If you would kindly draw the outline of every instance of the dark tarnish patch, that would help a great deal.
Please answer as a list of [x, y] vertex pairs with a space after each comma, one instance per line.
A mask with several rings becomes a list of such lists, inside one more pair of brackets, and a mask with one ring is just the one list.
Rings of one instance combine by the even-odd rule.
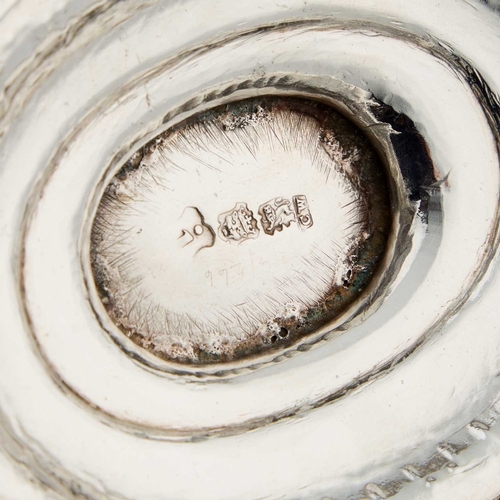
[[422, 136], [418, 131], [414, 123], [407, 115], [398, 113], [394, 109], [387, 105], [382, 103], [371, 107], [371, 111], [379, 121], [389, 124], [396, 133], [391, 134], [391, 142], [397, 157], [401, 173], [404, 179], [409, 195], [409, 199], [413, 202], [422, 201], [423, 205], [427, 205], [429, 198], [427, 188], [433, 184], [437, 180], [435, 176], [433, 163], [427, 146]]

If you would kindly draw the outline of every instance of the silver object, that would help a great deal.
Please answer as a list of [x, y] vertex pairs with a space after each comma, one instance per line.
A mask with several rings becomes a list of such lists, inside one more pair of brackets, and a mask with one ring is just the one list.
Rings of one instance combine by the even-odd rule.
[[[499, 191], [498, 116], [500, 19], [491, 6], [465, 0], [446, 5], [424, 0], [403, 8], [400, 2], [301, 1], [276, 4], [258, 0], [251, 2], [93, 2], [64, 0], [41, 5], [31, 0], [9, 1], [0, 7], [1, 114], [0, 221], [0, 319], [2, 344], [0, 351], [0, 496], [11, 498], [179, 499], [350, 498], [492, 499], [500, 493], [498, 417], [499, 338], [497, 311], [498, 195]], [[149, 352], [136, 351], [136, 344], [117, 329], [92, 285], [90, 241], [93, 217], [102, 193], [118, 170], [142, 145], [183, 120], [224, 103], [229, 96], [244, 98], [286, 92], [275, 83], [281, 78], [295, 92], [310, 99], [315, 88], [335, 94], [337, 106], [372, 138], [390, 173], [399, 231], [391, 243], [390, 270], [373, 283], [379, 301], [351, 323], [342, 321], [295, 345], [297, 349], [270, 351], [254, 366], [206, 367], [202, 370], [175, 365]], [[180, 227], [172, 241], [201, 258], [212, 248], [202, 234], [217, 236], [219, 215], [244, 202], [260, 222], [259, 207], [274, 199], [306, 195], [315, 225], [302, 233], [295, 227], [226, 247], [242, 249], [261, 239], [296, 233], [308, 238], [322, 219], [303, 189], [252, 197], [252, 203], [236, 197], [208, 222], [208, 215], [191, 202], [184, 222], [180, 213], [171, 218]], [[372, 97], [412, 120], [428, 146], [435, 169], [435, 182], [427, 185], [406, 183], [397, 162], [398, 123], [377, 124], [367, 105]]]

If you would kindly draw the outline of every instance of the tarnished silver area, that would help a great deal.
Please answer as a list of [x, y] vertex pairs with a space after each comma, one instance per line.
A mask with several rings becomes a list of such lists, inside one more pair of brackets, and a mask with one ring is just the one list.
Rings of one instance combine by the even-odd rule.
[[336, 319], [359, 298], [380, 266], [394, 224], [391, 213], [391, 192], [386, 167], [365, 135], [337, 111], [319, 102], [292, 97], [262, 97], [229, 103], [196, 115], [159, 135], [133, 155], [110, 181], [98, 206], [92, 231], [92, 268], [100, 296], [110, 317], [134, 342], [158, 356], [175, 361], [198, 364], [231, 361], [288, 346]]

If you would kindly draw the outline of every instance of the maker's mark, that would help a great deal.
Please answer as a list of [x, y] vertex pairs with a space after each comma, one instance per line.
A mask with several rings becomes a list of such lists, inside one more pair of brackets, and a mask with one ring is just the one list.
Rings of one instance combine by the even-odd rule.
[[309, 206], [305, 195], [298, 195], [293, 197], [293, 203], [297, 217], [297, 220], [300, 228], [304, 230], [310, 228], [313, 224], [313, 220]]

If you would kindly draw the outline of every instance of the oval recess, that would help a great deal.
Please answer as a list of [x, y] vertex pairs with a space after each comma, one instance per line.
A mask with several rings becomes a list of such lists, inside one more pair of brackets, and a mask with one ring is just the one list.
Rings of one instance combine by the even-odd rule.
[[[149, 361], [164, 368], [202, 369], [213, 366], [218, 370], [262, 363], [272, 357], [305, 349], [328, 333], [330, 337], [367, 317], [381, 301], [411, 246], [407, 234], [416, 214], [424, 215], [428, 193], [420, 188], [433, 182], [432, 165], [423, 140], [410, 120], [359, 89], [333, 79], [274, 77], [264, 80], [240, 82], [193, 99], [165, 117], [165, 127], [148, 137], [100, 183], [101, 189], [95, 193], [91, 221], [88, 278], [97, 315], [111, 320], [114, 340], [137, 359]], [[406, 175], [402, 161], [408, 162], [408, 145], [417, 142], [425, 159], [417, 170], [418, 180]], [[399, 143], [393, 139], [396, 127]]]

